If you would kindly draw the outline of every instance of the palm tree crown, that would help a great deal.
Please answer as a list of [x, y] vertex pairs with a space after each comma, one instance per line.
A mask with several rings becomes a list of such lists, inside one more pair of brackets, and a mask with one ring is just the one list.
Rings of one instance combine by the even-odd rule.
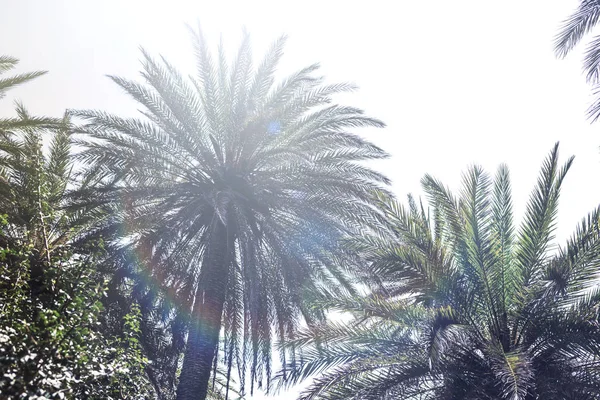
[[600, 326], [598, 320], [600, 288], [596, 279], [600, 270], [600, 209], [595, 210], [579, 226], [572, 239], [554, 255], [549, 253], [561, 184], [571, 164], [571, 159], [561, 168], [558, 164], [558, 146], [545, 161], [518, 233], [513, 227], [510, 183], [507, 167], [502, 166], [492, 181], [480, 167], [473, 167], [465, 174], [462, 192], [457, 196], [428, 174], [422, 182], [432, 207], [431, 214], [411, 199], [408, 209], [393, 201], [385, 204], [390, 225], [388, 236], [359, 239], [356, 246], [369, 261], [370, 269], [377, 276], [372, 281], [372, 292], [366, 297], [337, 297], [324, 294], [320, 305], [352, 312], [356, 318], [349, 323], [330, 323], [304, 330], [291, 344], [302, 354], [286, 378], [295, 383], [311, 374], [326, 371], [303, 393], [303, 399], [599, 399]]
[[[331, 262], [335, 257], [338, 237], [358, 232], [358, 227], [378, 224], [374, 192], [384, 189], [389, 180], [358, 162], [387, 156], [382, 150], [348, 131], [357, 127], [382, 127], [382, 122], [365, 116], [360, 109], [332, 104], [332, 94], [354, 90], [353, 84], [324, 85], [322, 78], [314, 75], [319, 65], [310, 65], [275, 85], [273, 76], [282, 53], [284, 38], [277, 40], [263, 61], [253, 69], [249, 40], [246, 35], [233, 64], [228, 65], [222, 45], [216, 58], [212, 57], [201, 34], [193, 34], [198, 64], [196, 76], [184, 77], [166, 60], [157, 61], [143, 51], [143, 84], [116, 77], [110, 78], [144, 107], [143, 119], [119, 117], [96, 111], [78, 111], [75, 115], [88, 121], [79, 130], [86, 148], [78, 157], [89, 168], [89, 173], [105, 186], [94, 195], [98, 204], [117, 204], [129, 238], [134, 240], [139, 260], [154, 283], [138, 290], [157, 295], [150, 301], [158, 302], [162, 292], [178, 312], [190, 313], [188, 339], [178, 391], [178, 399], [205, 398], [211, 366], [220, 358], [225, 362], [228, 377], [237, 365], [243, 387], [246, 366], [250, 366], [251, 383], [270, 377], [272, 331], [282, 340], [294, 333], [300, 316], [309, 321], [319, 315], [304, 307], [303, 294], [323, 282], [344, 282], [348, 274]], [[220, 330], [224, 336], [218, 349]]]

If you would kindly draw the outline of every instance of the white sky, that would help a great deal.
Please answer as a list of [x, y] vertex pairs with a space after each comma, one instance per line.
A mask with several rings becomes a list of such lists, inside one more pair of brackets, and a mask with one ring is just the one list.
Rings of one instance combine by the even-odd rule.
[[[260, 54], [282, 33], [290, 36], [280, 71], [289, 72], [317, 61], [322, 64], [322, 71], [331, 81], [353, 81], [361, 90], [343, 100], [388, 123], [387, 129], [368, 132], [368, 137], [393, 156], [377, 166], [393, 179], [395, 191], [402, 200], [408, 192], [420, 194], [420, 178], [427, 172], [456, 188], [462, 171], [471, 163], [481, 164], [492, 174], [500, 162], [506, 162], [512, 171], [513, 195], [518, 222], [543, 160], [556, 140], [561, 142], [562, 159], [575, 154], [576, 160], [563, 186], [557, 235], [565, 240], [579, 220], [600, 202], [600, 124], [590, 125], [584, 115], [592, 96], [581, 72], [581, 48], [566, 60], [556, 60], [552, 50], [553, 38], [561, 21], [577, 6], [578, 0], [507, 0], [499, 3], [478, 0], [380, 1], [219, 1], [88, 1], [0, 0], [0, 53], [21, 58], [20, 72], [45, 68], [50, 74], [12, 92], [34, 113], [60, 116], [66, 108], [100, 108], [128, 115], [137, 107], [103, 75], [109, 74], [138, 78], [140, 44], [154, 54], [163, 53], [173, 64], [191, 72], [194, 62], [185, 23], [194, 24], [199, 19], [210, 42], [217, 44], [220, 33], [235, 52], [244, 25], [251, 34], [256, 52]], [[1, 101], [0, 112], [10, 113], [11, 102]], [[277, 398], [293, 398], [291, 393]]]

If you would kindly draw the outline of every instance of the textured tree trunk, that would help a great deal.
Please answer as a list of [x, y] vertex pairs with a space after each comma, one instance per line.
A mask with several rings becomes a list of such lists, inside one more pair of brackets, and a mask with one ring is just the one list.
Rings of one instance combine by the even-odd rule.
[[222, 313], [224, 304], [228, 278], [228, 244], [228, 237], [226, 227], [219, 221], [204, 260], [196, 296], [182, 370], [177, 390], [177, 400], [206, 400], [214, 358], [217, 354]]

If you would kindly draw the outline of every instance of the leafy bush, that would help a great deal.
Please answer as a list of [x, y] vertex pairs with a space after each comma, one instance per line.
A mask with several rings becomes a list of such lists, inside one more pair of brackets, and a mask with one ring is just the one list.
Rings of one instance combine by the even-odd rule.
[[44, 265], [44, 274], [41, 291], [31, 290], [40, 283], [31, 279], [31, 263], [40, 262], [32, 244], [21, 248], [2, 248], [0, 252], [0, 391], [1, 397], [38, 399], [53, 398], [143, 399], [152, 397], [150, 387], [145, 377], [144, 369], [147, 363], [138, 340], [140, 332], [140, 310], [135, 304], [123, 320], [122, 334], [118, 337], [107, 337], [102, 332], [100, 319], [103, 308], [100, 300], [105, 292], [105, 281], [94, 269], [95, 257], [72, 254], [65, 250], [53, 253], [50, 264]]

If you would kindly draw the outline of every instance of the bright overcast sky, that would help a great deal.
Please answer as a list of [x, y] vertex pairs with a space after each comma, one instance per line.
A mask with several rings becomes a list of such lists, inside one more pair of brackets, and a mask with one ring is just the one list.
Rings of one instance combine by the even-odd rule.
[[[50, 74], [13, 92], [33, 113], [59, 115], [67, 108], [100, 108], [124, 114], [135, 112], [135, 105], [103, 75], [110, 74], [138, 78], [140, 44], [154, 54], [162, 54], [183, 70], [192, 72], [194, 62], [185, 23], [200, 21], [209, 40], [216, 45], [221, 33], [232, 52], [236, 50], [244, 25], [250, 33], [256, 52], [261, 55], [269, 44], [283, 33], [290, 36], [280, 71], [286, 73], [318, 61], [329, 81], [355, 81], [361, 89], [343, 101], [364, 108], [369, 114], [388, 123], [387, 129], [364, 133], [393, 156], [377, 166], [393, 179], [394, 191], [403, 199], [408, 192], [420, 194], [420, 179], [427, 171], [455, 188], [466, 166], [478, 162], [493, 174], [500, 163], [507, 162], [512, 174], [514, 207], [519, 218], [543, 160], [555, 142], [560, 140], [562, 160], [573, 154], [576, 160], [563, 186], [557, 236], [564, 240], [582, 217], [600, 202], [600, 123], [591, 126], [584, 115], [591, 98], [580, 69], [581, 48], [566, 60], [556, 60], [552, 50], [553, 38], [561, 21], [577, 6], [578, 0], [511, 0], [495, 2], [477, 0], [381, 1], [218, 1], [86, 1], [0, 0], [0, 53], [21, 58], [19, 72], [39, 69], [50, 70]], [[1, 114], [10, 113], [11, 102], [0, 101]]]

